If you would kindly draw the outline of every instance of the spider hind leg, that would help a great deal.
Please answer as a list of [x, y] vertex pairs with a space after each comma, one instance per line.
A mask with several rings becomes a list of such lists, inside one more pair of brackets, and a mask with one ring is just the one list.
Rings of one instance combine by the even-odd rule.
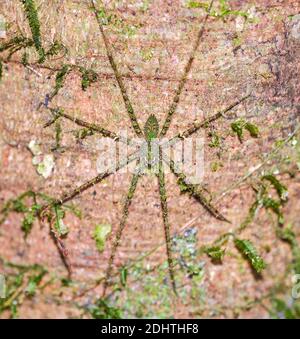
[[175, 294], [175, 295], [179, 295], [177, 293], [175, 278], [174, 267], [174, 260], [172, 254], [171, 240], [170, 231], [170, 227], [168, 215], [167, 199], [165, 183], [165, 179], [163, 167], [162, 156], [162, 152], [160, 148], [159, 153], [159, 158], [158, 175], [157, 173], [159, 187], [159, 191], [162, 211], [163, 220], [165, 237], [166, 245], [166, 249], [168, 261], [169, 272], [172, 288]]
[[129, 208], [133, 199], [138, 182], [139, 179], [141, 175], [139, 170], [138, 170], [133, 174], [130, 185], [125, 201], [123, 208], [122, 216], [115, 238], [112, 248], [111, 254], [109, 259], [108, 266], [106, 272], [104, 283], [103, 294], [103, 298], [106, 294], [106, 291], [109, 285], [111, 279], [113, 267], [114, 260], [115, 258], [116, 252], [121, 240], [122, 233], [126, 225], [127, 220], [129, 212]]

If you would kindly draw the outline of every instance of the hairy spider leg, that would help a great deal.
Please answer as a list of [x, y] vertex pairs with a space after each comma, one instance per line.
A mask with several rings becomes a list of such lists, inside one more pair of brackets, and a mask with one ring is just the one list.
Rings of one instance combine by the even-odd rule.
[[113, 243], [111, 252], [106, 272], [105, 277], [103, 291], [103, 296], [105, 296], [107, 288], [110, 282], [113, 266], [114, 261], [117, 249], [120, 243], [121, 237], [122, 237], [122, 233], [126, 225], [127, 220], [129, 212], [129, 208], [130, 206], [135, 193], [139, 178], [140, 178], [141, 174], [139, 168], [136, 173], [133, 174], [127, 195], [126, 194], [125, 202], [123, 207], [122, 216], [119, 226], [116, 233], [115, 239]]
[[99, 29], [103, 39], [108, 59], [113, 70], [119, 87], [121, 92], [124, 103], [129, 117], [131, 121], [131, 124], [135, 132], [138, 137], [143, 137], [143, 133], [138, 122], [137, 118], [130, 100], [125, 86], [123, 82], [122, 77], [119, 71], [116, 63], [113, 56], [112, 49], [107, 38], [103, 28], [102, 22], [102, 18], [100, 16], [100, 12], [97, 10], [96, 5], [94, 0], [91, 0], [91, 5], [96, 17], [98, 23]]
[[162, 151], [160, 147], [159, 154], [159, 171], [157, 176], [158, 180], [159, 192], [163, 219], [165, 239], [166, 243], [166, 250], [168, 262], [169, 273], [171, 281], [172, 288], [175, 294], [177, 295], [174, 270], [174, 262], [172, 254], [171, 238], [170, 233], [170, 225], [168, 215], [167, 196], [165, 184], [165, 178], [163, 166], [162, 155]]
[[199, 31], [191, 53], [187, 63], [185, 67], [177, 89], [171, 105], [167, 113], [166, 117], [159, 135], [160, 138], [164, 137], [169, 129], [171, 124], [172, 118], [177, 108], [181, 94], [185, 85], [193, 63], [195, 56], [197, 50], [200, 44], [200, 42], [204, 34], [207, 21], [210, 15], [210, 12], [213, 5], [214, 0], [212, 0], [208, 8], [207, 13], [205, 17], [201, 27]]

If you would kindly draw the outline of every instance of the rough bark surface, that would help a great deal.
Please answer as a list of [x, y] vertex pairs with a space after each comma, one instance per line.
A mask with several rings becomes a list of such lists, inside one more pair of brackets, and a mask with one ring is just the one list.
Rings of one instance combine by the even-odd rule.
[[[299, 70], [300, 30], [300, 4], [296, 1], [256, 0], [252, 1], [230, 1], [231, 8], [250, 12], [253, 19], [246, 22], [242, 16], [230, 16], [223, 20], [210, 17], [170, 129], [167, 138], [185, 130], [195, 119], [201, 119], [216, 112], [252, 90], [252, 97], [234, 110], [235, 117], [243, 117], [259, 126], [261, 136], [257, 139], [246, 137], [242, 144], [230, 131], [231, 119], [220, 119], [210, 129], [225, 137], [222, 151], [210, 147], [207, 132], [201, 131], [197, 134], [205, 139], [204, 184], [211, 192], [218, 193], [243, 176], [250, 168], [260, 163], [262, 155], [270, 151], [276, 140], [287, 137], [297, 124], [300, 104]], [[27, 146], [32, 139], [38, 141], [44, 154], [48, 154], [55, 143], [53, 126], [46, 129], [42, 127], [49, 117], [49, 111], [36, 108], [54, 86], [55, 76], [52, 71], [42, 67], [25, 67], [19, 64], [21, 54], [14, 54], [11, 62], [3, 64], [3, 77], [0, 84], [0, 204], [29, 189], [43, 192], [55, 197], [97, 174], [96, 163], [99, 153], [96, 147], [99, 136], [95, 135], [77, 144], [72, 133], [76, 126], [67, 120], [62, 121], [64, 152], [54, 152], [55, 167], [50, 177], [46, 179], [38, 175], [32, 163], [32, 155]], [[155, 114], [161, 127], [205, 13], [201, 8], [187, 8], [188, 1], [150, 1], [105, 1], [107, 8], [123, 21], [116, 26], [106, 25], [105, 30], [140, 124], [143, 127], [150, 114]], [[79, 73], [73, 72], [68, 75], [65, 85], [51, 103], [65, 108], [66, 112], [78, 112], [78, 117], [118, 133], [126, 128], [130, 136], [134, 137], [120, 92], [107, 58], [105, 48], [94, 15], [85, 1], [38, 1], [42, 36], [47, 43], [59, 38], [70, 51], [64, 60], [51, 60], [51, 67], [59, 67], [65, 62], [93, 68], [101, 77], [86, 90], [82, 92]], [[267, 294], [278, 278], [283, 277], [291, 256], [288, 245], [278, 239], [268, 215], [263, 211], [242, 236], [253, 240], [268, 265], [259, 280], [253, 273], [247, 262], [241, 258], [233, 245], [229, 245], [228, 253], [221, 265], [213, 264], [209, 258], [203, 257], [205, 273], [201, 287], [205, 292], [203, 316], [234, 317], [237, 305]], [[120, 221], [124, 199], [127, 193], [131, 174], [117, 173], [73, 200], [83, 212], [82, 221], [68, 213], [64, 221], [71, 230], [65, 241], [73, 268], [73, 278], [84, 286], [105, 272], [115, 232]], [[254, 198], [253, 190], [247, 183], [232, 191], [216, 204], [232, 224], [215, 220], [197, 202], [180, 192], [173, 175], [169, 173], [165, 176], [168, 199], [169, 219], [172, 235], [191, 221], [198, 230], [198, 246], [209, 244], [221, 234], [230, 231], [243, 221]], [[116, 267], [128, 262], [164, 242], [164, 234], [156, 176], [142, 176], [139, 181], [135, 196], [130, 206], [128, 220], [116, 257]], [[12, 213], [1, 227], [0, 252], [5, 259], [17, 263], [38, 263], [46, 267], [53, 275], [63, 277], [67, 274], [60, 256], [47, 228], [36, 224], [25, 242], [20, 226], [20, 215]], [[53, 294], [59, 295], [58, 288], [54, 283], [30, 300], [26, 300], [20, 309], [20, 317], [77, 317], [80, 312], [68, 302], [72, 299], [71, 293], [62, 293], [60, 306], [53, 299]], [[300, 176], [297, 170], [294, 178], [283, 174], [282, 179], [289, 189], [289, 200], [284, 209], [286, 224], [293, 224], [298, 236], [300, 231]], [[6, 34], [10, 36], [20, 27], [22, 31], [31, 36], [21, 5], [16, 1], [1, 0], [0, 12], [9, 24]], [[92, 235], [96, 224], [111, 224], [113, 230], [102, 254], [98, 252]], [[268, 312], [258, 304], [249, 310], [242, 309], [238, 317], [269, 317]], [[197, 313], [191, 313], [188, 305], [178, 301], [173, 313], [175, 317], [199, 317]], [[167, 259], [163, 246], [145, 259], [151, 267]], [[83, 303], [102, 291], [100, 286], [78, 300]], [[222, 164], [216, 170], [216, 162]]]

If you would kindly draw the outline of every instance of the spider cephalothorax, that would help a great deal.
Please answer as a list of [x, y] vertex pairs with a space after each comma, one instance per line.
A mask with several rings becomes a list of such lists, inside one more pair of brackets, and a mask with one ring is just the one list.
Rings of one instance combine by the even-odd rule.
[[[226, 114], [250, 96], [248, 94], [222, 110], [201, 121], [194, 121], [188, 129], [170, 138], [167, 142], [163, 141], [170, 127], [173, 116], [177, 108], [181, 94], [192, 66], [195, 54], [205, 30], [205, 25], [208, 19], [212, 1], [200, 29], [171, 104], [161, 128], [155, 115], [149, 116], [142, 131], [136, 116], [118, 68], [113, 56], [112, 50], [103, 28], [102, 19], [93, 0], [91, 0], [91, 5], [96, 17], [102, 37], [104, 41], [108, 58], [121, 92], [126, 109], [136, 136], [142, 141], [137, 150], [129, 155], [125, 160], [120, 161], [116, 167], [109, 168], [95, 177], [42, 207], [42, 215], [46, 215], [46, 212], [57, 206], [62, 205], [76, 196], [132, 162], [136, 160], [136, 169], [132, 175], [130, 186], [124, 202], [122, 217], [116, 234], [107, 268], [103, 294], [105, 294], [111, 278], [115, 255], [121, 239], [122, 233], [126, 225], [130, 205], [140, 177], [145, 174], [147, 169], [153, 170], [157, 178], [162, 212], [169, 269], [173, 290], [176, 291], [174, 275], [174, 261], [172, 257], [170, 230], [165, 182], [164, 166], [168, 166], [173, 174], [177, 177], [179, 185], [184, 183], [188, 193], [194, 198], [215, 218], [222, 221], [228, 221], [209, 200], [205, 194], [205, 190], [200, 184], [196, 185], [189, 182], [186, 175], [178, 170], [174, 161], [166, 156], [163, 148], [177, 143], [179, 141], [189, 137], [202, 128], [206, 128], [210, 124], [220, 118], [226, 118]], [[59, 118], [64, 118], [91, 131], [125, 144], [131, 143], [131, 140], [125, 139], [121, 136], [98, 125], [87, 122], [69, 115], [61, 108], [46, 107], [52, 112], [52, 118], [46, 126], [50, 125]], [[61, 253], [65, 258], [66, 252], [63, 243], [51, 225]]]

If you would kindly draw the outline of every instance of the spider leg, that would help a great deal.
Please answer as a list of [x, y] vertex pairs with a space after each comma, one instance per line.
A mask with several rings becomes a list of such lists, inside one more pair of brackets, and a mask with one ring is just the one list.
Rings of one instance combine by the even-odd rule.
[[141, 129], [127, 92], [126, 88], [123, 82], [122, 77], [119, 71], [116, 63], [113, 56], [112, 49], [104, 31], [102, 23], [102, 20], [100, 16], [100, 12], [97, 10], [96, 5], [94, 0], [91, 0], [91, 6], [95, 14], [101, 34], [104, 42], [108, 59], [113, 70], [119, 87], [122, 95], [125, 106], [133, 128], [135, 132], [138, 137], [142, 137], [143, 135], [142, 129]]
[[113, 266], [114, 261], [117, 249], [120, 243], [122, 233], [126, 225], [127, 218], [129, 213], [129, 208], [135, 192], [138, 182], [139, 179], [141, 175], [139, 169], [132, 177], [130, 185], [125, 201], [123, 208], [122, 216], [115, 238], [109, 260], [108, 265], [105, 276], [103, 294], [103, 296], [105, 296], [107, 288], [109, 284], [111, 277]]
[[169, 273], [173, 290], [176, 295], [177, 295], [175, 280], [174, 267], [174, 262], [172, 254], [171, 241], [170, 230], [170, 226], [168, 217], [167, 196], [166, 194], [165, 179], [163, 167], [162, 156], [162, 152], [160, 148], [159, 153], [159, 168], [157, 176], [158, 178], [159, 190], [162, 212], [163, 219], [165, 238], [166, 244], [166, 248], [168, 261]]
[[[222, 117], [226, 117], [224, 115], [230, 111], [251, 96], [248, 94], [231, 104], [223, 110], [218, 112], [210, 117], [201, 121], [195, 121], [190, 128], [180, 133], [173, 137], [169, 141], [162, 143], [161, 148], [169, 147], [175, 144], [182, 139], [187, 138], [196, 132], [201, 128], [205, 127], [211, 123]], [[213, 216], [217, 219], [222, 221], [231, 222], [225, 218], [209, 201], [205, 196], [202, 189], [199, 189], [199, 186], [197, 186], [190, 184], [186, 181], [186, 176], [182, 173], [176, 169], [175, 163], [171, 159], [167, 159], [167, 162], [173, 174], [181, 181], [182, 181], [187, 188], [188, 193], [201, 203], [204, 208]], [[164, 154], [163, 160], [168, 157]]]
[[199, 130], [199, 129], [204, 128], [210, 124], [211, 123], [217, 120], [222, 117], [226, 117], [225, 114], [229, 112], [234, 108], [240, 104], [251, 96], [251, 94], [247, 94], [247, 95], [243, 97], [231, 104], [223, 110], [216, 113], [210, 117], [201, 121], [195, 121], [189, 128], [182, 132], [176, 135], [170, 139], [166, 143], [162, 145], [162, 148], [175, 144], [181, 139], [187, 138]]
[[163, 158], [165, 161], [169, 166], [173, 174], [177, 177], [179, 182], [178, 183], [181, 181], [185, 186], [189, 195], [196, 199], [212, 216], [219, 220], [224, 221], [225, 221], [229, 223], [231, 222], [225, 218], [218, 210], [217, 208], [213, 206], [203, 193], [204, 189], [199, 185], [195, 185], [188, 183], [186, 175], [182, 173], [176, 169], [176, 165], [174, 161], [170, 159], [164, 154]]
[[139, 158], [139, 152], [137, 151], [128, 156], [124, 161], [119, 163], [116, 167], [114, 166], [108, 169], [104, 172], [89, 180], [71, 191], [64, 194], [59, 198], [54, 200], [48, 204], [45, 205], [41, 207], [40, 214], [42, 215], [45, 211], [54, 206], [58, 206], [63, 204], [66, 202], [71, 200], [76, 196], [80, 194], [89, 188], [97, 184], [103, 180], [135, 160]]
[[170, 126], [172, 118], [177, 108], [181, 94], [187, 80], [188, 75], [191, 69], [195, 56], [197, 50], [200, 44], [201, 39], [205, 31], [205, 26], [209, 16], [214, 0], [212, 0], [209, 6], [207, 15], [206, 15], [199, 31], [190, 56], [184, 70], [183, 74], [181, 78], [171, 105], [168, 111], [161, 131], [159, 137], [161, 138], [165, 136]]
[[[39, 212], [39, 216], [42, 220], [46, 218], [48, 213], [51, 208], [61, 205], [68, 201], [73, 199], [74, 197], [100, 182], [123, 167], [127, 165], [139, 157], [139, 153], [135, 152], [129, 156], [124, 162], [119, 164], [117, 168], [112, 168], [102, 173], [90, 180], [79, 186], [70, 192], [66, 193], [61, 197], [52, 201], [48, 204], [42, 206]], [[56, 245], [60, 253], [64, 263], [68, 271], [70, 276], [72, 272], [72, 267], [68, 255], [68, 251], [64, 244], [64, 243], [54, 226], [53, 217], [50, 221], [50, 231], [53, 236]]]
[[119, 141], [126, 144], [133, 144], [133, 141], [129, 139], [123, 137], [96, 124], [87, 122], [64, 112], [65, 111], [61, 108], [55, 108], [47, 107], [52, 113], [53, 114], [53, 118], [44, 125], [44, 128], [48, 127], [54, 123], [58, 118], [62, 117], [66, 119], [71, 121], [79, 126], [87, 128], [92, 131], [100, 134], [104, 136], [112, 139], [116, 141]]

